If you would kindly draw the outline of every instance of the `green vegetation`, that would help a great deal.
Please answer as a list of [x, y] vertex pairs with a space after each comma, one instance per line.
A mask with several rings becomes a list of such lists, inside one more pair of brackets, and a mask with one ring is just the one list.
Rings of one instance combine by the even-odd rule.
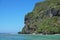
[[60, 34], [60, 0], [46, 0], [42, 2], [36, 3], [35, 7], [32, 12], [31, 12], [26, 15], [25, 16], [25, 27], [23, 28], [21, 33], [26, 34], [30, 34], [34, 33], [41, 34], [39, 33], [48, 34]]

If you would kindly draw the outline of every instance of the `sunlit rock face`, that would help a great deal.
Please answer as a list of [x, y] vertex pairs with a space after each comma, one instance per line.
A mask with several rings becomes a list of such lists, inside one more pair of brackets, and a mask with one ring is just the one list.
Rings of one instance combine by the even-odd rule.
[[34, 34], [32, 33], [38, 34], [42, 33], [43, 34], [60, 34], [60, 0], [47, 0], [45, 1], [36, 3], [36, 4], [32, 12], [31, 12], [26, 15], [25, 16], [24, 20], [25, 18], [24, 22], [25, 20], [24, 25], [25, 23], [23, 30], [22, 28], [22, 32], [20, 33], [25, 34]]

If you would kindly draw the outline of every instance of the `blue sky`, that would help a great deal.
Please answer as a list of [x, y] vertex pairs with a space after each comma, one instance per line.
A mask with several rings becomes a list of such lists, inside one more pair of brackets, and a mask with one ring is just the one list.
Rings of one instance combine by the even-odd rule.
[[35, 3], [39, 2], [40, 1], [41, 2], [43, 0], [0, 0], [0, 33], [18, 33], [16, 32], [21, 31], [24, 26], [24, 17], [28, 12], [32, 11], [35, 5]]

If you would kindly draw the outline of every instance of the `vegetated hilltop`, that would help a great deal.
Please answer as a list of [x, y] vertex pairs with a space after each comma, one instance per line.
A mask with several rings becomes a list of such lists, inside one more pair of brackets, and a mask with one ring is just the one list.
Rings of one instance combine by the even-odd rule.
[[[38, 34], [42, 33], [43, 34], [60, 34], [60, 0], [47, 0], [42, 2], [36, 3], [35, 7], [32, 12], [31, 12], [26, 15], [25, 16], [25, 24], [24, 28], [23, 28], [21, 33], [24, 34], [30, 34], [34, 33]], [[20, 33], [19, 31], [18, 33]]]

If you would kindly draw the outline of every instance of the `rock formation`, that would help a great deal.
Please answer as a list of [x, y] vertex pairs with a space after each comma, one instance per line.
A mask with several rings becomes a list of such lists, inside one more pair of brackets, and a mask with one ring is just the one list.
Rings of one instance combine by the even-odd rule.
[[38, 34], [42, 33], [43, 34], [60, 34], [60, 0], [45, 0], [45, 1], [37, 3], [36, 4], [32, 12], [31, 12], [26, 15], [25, 16], [25, 23], [24, 21], [25, 25], [24, 28], [23, 28], [21, 33], [24, 34], [30, 34], [34, 33]]

